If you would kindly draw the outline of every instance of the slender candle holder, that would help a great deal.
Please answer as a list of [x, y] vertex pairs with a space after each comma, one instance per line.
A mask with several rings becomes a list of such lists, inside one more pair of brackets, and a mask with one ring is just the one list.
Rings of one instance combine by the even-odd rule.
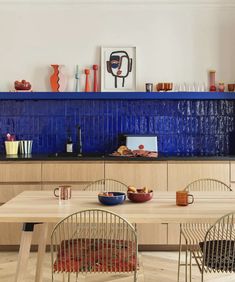
[[76, 69], [75, 78], [76, 82], [75, 91], [78, 92], [79, 92], [79, 79], [80, 81], [79, 72], [79, 67], [80, 66], [76, 65]]
[[94, 83], [93, 90], [94, 92], [98, 92], [98, 84], [97, 77], [98, 65], [93, 65], [94, 75]]
[[89, 69], [85, 69], [86, 80], [85, 85], [85, 92], [90, 92], [91, 91], [90, 88], [90, 84], [89, 80], [90, 70]]
[[210, 92], [214, 92], [216, 91], [215, 78], [216, 71], [213, 70], [209, 72], [209, 86], [210, 84], [209, 88], [210, 86], [209, 90]]

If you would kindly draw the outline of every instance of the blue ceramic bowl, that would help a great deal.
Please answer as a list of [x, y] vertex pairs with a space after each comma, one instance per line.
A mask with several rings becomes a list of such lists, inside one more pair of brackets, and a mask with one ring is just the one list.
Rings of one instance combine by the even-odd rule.
[[108, 192], [113, 194], [113, 196], [110, 196], [98, 195], [98, 198], [100, 202], [101, 203], [105, 205], [109, 205], [109, 206], [113, 205], [117, 205], [122, 203], [124, 202], [126, 198], [126, 194], [122, 192]]

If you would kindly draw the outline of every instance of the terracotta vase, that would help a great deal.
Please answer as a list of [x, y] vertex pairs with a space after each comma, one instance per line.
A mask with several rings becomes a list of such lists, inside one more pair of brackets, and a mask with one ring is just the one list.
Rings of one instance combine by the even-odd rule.
[[50, 80], [51, 88], [52, 92], [58, 92], [59, 90], [59, 65], [50, 65], [53, 67], [54, 73], [51, 75]]
[[51, 76], [50, 79], [51, 88], [52, 92], [64, 92], [66, 90], [67, 86], [67, 77], [63, 74], [62, 70], [63, 66], [61, 65], [53, 65], [55, 64], [51, 65], [53, 68], [54, 72]]

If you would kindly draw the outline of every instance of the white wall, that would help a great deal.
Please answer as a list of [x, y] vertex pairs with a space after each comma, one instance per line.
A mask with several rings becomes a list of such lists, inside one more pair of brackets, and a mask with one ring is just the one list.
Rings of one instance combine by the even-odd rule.
[[70, 84], [69, 91], [73, 90], [73, 73], [76, 63], [84, 68], [100, 61], [100, 46], [137, 46], [137, 82], [138, 90], [144, 90], [144, 82], [152, 82], [170, 81], [177, 82], [207, 82], [207, 70], [216, 68], [218, 80], [226, 82], [235, 82], [235, 8], [232, 4], [225, 7], [218, 5], [191, 5], [183, 4], [175, 5], [153, 4], [143, 0], [141, 4], [131, 3], [127, 4], [121, 3], [107, 4], [107, 2], [95, 4], [57, 3], [49, 3], [32, 1], [32, 3], [17, 3], [0, 0], [0, 91], [8, 91], [12, 86], [15, 79], [26, 79], [32, 82], [34, 91], [45, 91], [50, 90], [49, 83], [50, 69], [49, 65], [53, 63], [63, 64], [67, 66], [67, 72], [70, 77]]

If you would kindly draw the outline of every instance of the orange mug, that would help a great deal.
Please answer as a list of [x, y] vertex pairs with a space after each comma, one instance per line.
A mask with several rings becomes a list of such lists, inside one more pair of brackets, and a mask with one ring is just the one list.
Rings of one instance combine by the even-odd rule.
[[[177, 191], [176, 194], [176, 205], [181, 206], [186, 206], [193, 203], [194, 202], [194, 198], [193, 195], [189, 194], [188, 191]], [[191, 198], [191, 200], [189, 203], [189, 198]]]
[[[71, 199], [71, 186], [67, 186], [63, 185], [65, 186], [59, 186], [59, 187], [54, 189], [54, 196], [59, 198], [59, 200], [67, 200]], [[57, 193], [58, 191], [58, 195]]]

